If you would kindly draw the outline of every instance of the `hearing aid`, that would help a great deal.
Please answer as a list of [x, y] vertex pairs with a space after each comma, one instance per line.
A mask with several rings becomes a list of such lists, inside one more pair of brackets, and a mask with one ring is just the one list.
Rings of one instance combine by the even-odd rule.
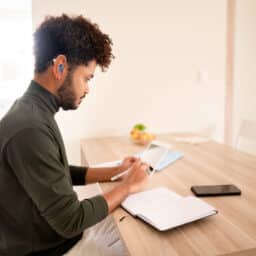
[[59, 72], [62, 73], [63, 73], [64, 69], [64, 65], [63, 64], [59, 64], [58, 67]]

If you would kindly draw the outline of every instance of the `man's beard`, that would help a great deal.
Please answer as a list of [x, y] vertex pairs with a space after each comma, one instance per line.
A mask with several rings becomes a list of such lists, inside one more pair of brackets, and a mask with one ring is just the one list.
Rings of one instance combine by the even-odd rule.
[[77, 109], [78, 106], [75, 104], [76, 100], [75, 94], [74, 92], [74, 88], [72, 80], [72, 75], [73, 73], [71, 69], [68, 74], [60, 88], [58, 89], [57, 94], [59, 99], [60, 105], [63, 109], [64, 110], [72, 110]]

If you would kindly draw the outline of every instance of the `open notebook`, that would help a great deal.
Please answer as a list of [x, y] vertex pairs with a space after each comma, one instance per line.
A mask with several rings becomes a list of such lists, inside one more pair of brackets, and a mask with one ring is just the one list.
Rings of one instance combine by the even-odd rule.
[[136, 217], [140, 218], [158, 230], [163, 231], [177, 227], [209, 216], [216, 214], [217, 210], [210, 205], [199, 199], [193, 196], [182, 197], [164, 187], [160, 187], [158, 188], [138, 193], [131, 195], [122, 203], [122, 207], [131, 214]]

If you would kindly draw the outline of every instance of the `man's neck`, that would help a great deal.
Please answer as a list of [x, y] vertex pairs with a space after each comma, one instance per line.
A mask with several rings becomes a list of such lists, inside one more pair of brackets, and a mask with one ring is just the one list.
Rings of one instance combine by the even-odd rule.
[[34, 76], [33, 80], [39, 84], [47, 90], [56, 96], [57, 96], [57, 89], [56, 82], [52, 80], [47, 73], [48, 72], [45, 72], [41, 74], [36, 73]]

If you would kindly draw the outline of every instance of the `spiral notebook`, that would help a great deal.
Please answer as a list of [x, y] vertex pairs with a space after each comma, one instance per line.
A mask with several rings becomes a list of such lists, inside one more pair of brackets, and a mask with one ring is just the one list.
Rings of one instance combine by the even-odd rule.
[[149, 224], [156, 229], [160, 231], [165, 231], [197, 220], [211, 216], [217, 214], [217, 210], [215, 208], [201, 200], [193, 196], [183, 197], [175, 193], [164, 187], [160, 187], [158, 188], [138, 193], [131, 195], [121, 204], [124, 209], [132, 215], [141, 219], [145, 222]]

